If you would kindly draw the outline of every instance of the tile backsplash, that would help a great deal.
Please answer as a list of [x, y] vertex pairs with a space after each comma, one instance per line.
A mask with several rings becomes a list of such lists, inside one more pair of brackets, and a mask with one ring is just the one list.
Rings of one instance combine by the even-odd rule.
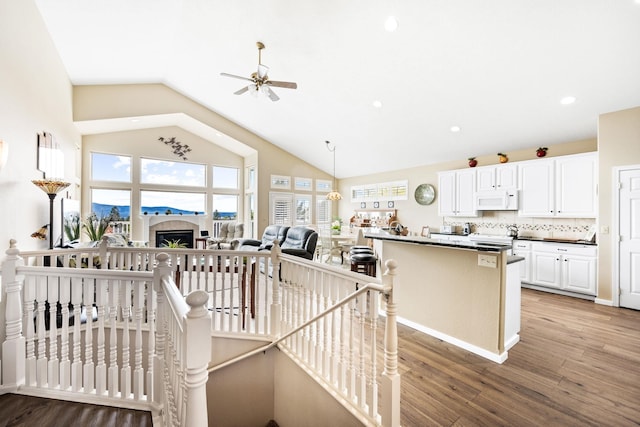
[[490, 235], [506, 235], [508, 227], [515, 225], [518, 229], [518, 235], [522, 236], [538, 238], [576, 239], [582, 239], [590, 228], [595, 222], [595, 218], [523, 218], [519, 217], [516, 211], [487, 211], [482, 217], [472, 218], [446, 218], [442, 225], [449, 225], [454, 226], [457, 232], [461, 232], [464, 223], [471, 223], [471, 232]]

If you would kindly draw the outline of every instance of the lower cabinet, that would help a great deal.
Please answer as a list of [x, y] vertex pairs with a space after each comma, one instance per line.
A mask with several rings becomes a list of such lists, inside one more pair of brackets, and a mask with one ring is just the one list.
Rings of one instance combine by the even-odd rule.
[[596, 295], [597, 247], [588, 245], [563, 244], [551, 243], [531, 243], [531, 280], [522, 280], [527, 283], [566, 291], [592, 295]]
[[527, 241], [522, 241], [514, 240], [512, 247], [513, 255], [524, 257], [523, 261], [517, 263], [521, 282], [527, 282], [527, 283], [531, 281], [531, 242]]

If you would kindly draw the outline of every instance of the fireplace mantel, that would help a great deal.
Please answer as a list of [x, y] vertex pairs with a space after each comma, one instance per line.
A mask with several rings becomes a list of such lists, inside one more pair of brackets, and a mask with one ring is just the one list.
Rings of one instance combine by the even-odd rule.
[[157, 215], [140, 215], [143, 222], [143, 239], [149, 242], [149, 246], [153, 246], [155, 239], [155, 230], [187, 229], [188, 228], [193, 229], [196, 236], [199, 236], [201, 230], [208, 230], [211, 228], [206, 225], [209, 223], [209, 219], [207, 215], [172, 215], [161, 214]]

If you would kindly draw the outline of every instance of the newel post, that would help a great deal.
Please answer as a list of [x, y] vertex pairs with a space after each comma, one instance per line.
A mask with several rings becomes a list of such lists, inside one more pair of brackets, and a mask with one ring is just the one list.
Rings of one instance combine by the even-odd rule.
[[186, 413], [185, 426], [208, 426], [208, 417], [206, 391], [206, 385], [208, 378], [208, 366], [210, 362], [211, 348], [211, 315], [206, 307], [208, 295], [204, 290], [197, 290], [192, 292], [186, 297], [186, 302], [191, 307], [185, 318], [185, 344], [184, 348], [186, 364], [185, 369], [186, 404], [185, 409]]
[[[271, 329], [271, 336], [275, 337], [279, 337], [282, 329], [281, 324], [280, 281], [280, 260], [281, 250], [278, 240], [274, 240], [270, 253], [272, 268], [272, 302], [270, 310], [271, 323], [270, 321]], [[265, 274], [269, 274], [268, 267], [265, 265]]]
[[164, 363], [165, 359], [165, 336], [167, 325], [167, 320], [166, 316], [167, 304], [166, 298], [162, 284], [162, 277], [168, 275], [170, 278], [172, 268], [169, 264], [169, 255], [163, 252], [158, 254], [156, 257], [157, 264], [153, 271], [153, 288], [156, 293], [157, 299], [157, 310], [155, 334], [155, 355], [153, 361], [153, 387], [150, 388], [153, 392], [152, 402], [160, 404], [164, 401], [164, 375], [165, 367]]
[[24, 278], [16, 276], [16, 267], [24, 264], [19, 255], [19, 251], [16, 245], [16, 240], [11, 239], [9, 248], [6, 252], [6, 256], [2, 264], [2, 282], [6, 298], [5, 324], [6, 328], [6, 338], [2, 345], [2, 373], [3, 385], [19, 386], [25, 383], [26, 342], [22, 332], [22, 310], [21, 291]]
[[393, 298], [394, 278], [396, 274], [397, 262], [394, 260], [389, 260], [385, 262], [386, 270], [382, 278], [382, 282], [384, 289], [384, 296], [386, 300], [386, 315], [384, 349], [384, 370], [381, 376], [380, 382], [381, 388], [381, 405], [382, 425], [386, 427], [396, 427], [400, 426], [400, 392], [401, 378], [398, 372], [398, 347], [397, 324], [397, 305]]

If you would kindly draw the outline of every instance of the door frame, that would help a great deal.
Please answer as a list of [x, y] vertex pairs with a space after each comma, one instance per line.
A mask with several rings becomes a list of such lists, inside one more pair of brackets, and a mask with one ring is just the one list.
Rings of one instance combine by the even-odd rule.
[[640, 164], [632, 165], [618, 166], [613, 168], [612, 192], [614, 201], [612, 205], [612, 217], [614, 220], [612, 226], [613, 232], [611, 236], [614, 241], [612, 247], [612, 306], [616, 307], [620, 307], [620, 247], [620, 196], [620, 176], [623, 171], [640, 170]]

